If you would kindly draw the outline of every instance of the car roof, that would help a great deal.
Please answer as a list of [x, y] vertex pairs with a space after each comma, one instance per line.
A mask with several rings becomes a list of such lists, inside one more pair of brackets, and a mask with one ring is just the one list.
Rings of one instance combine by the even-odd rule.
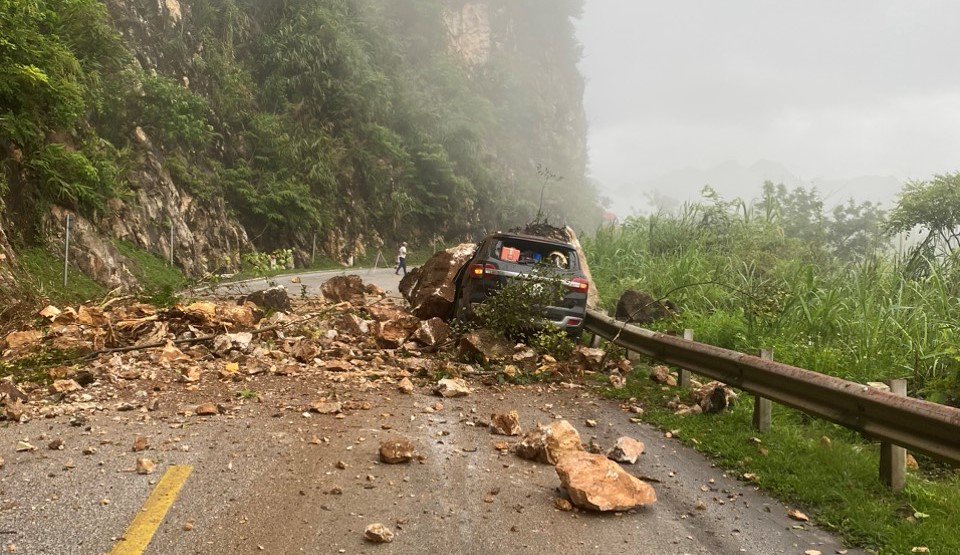
[[517, 239], [564, 247], [575, 250], [574, 246], [570, 243], [550, 238], [530, 234], [516, 233], [496, 232], [488, 236], [487, 238], [509, 239]]

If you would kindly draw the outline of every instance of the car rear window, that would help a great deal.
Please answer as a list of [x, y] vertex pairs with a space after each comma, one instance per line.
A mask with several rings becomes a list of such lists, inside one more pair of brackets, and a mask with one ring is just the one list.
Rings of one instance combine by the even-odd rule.
[[576, 268], [576, 253], [571, 249], [555, 245], [526, 240], [505, 238], [497, 238], [491, 243], [491, 256], [497, 260], [522, 265], [532, 265], [543, 264], [562, 269]]

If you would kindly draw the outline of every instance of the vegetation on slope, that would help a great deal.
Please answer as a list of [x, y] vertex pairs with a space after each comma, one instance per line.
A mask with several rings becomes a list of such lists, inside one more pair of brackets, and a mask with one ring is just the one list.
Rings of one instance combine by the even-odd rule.
[[678, 318], [658, 324], [665, 332], [693, 328], [699, 341], [745, 352], [773, 349], [777, 360], [862, 383], [896, 377], [909, 377], [911, 394], [956, 404], [960, 398], [960, 266], [957, 255], [945, 242], [921, 242], [922, 252], [892, 253], [887, 247], [887, 231], [915, 228], [926, 234], [936, 222], [928, 223], [910, 207], [937, 182], [910, 187], [889, 219], [873, 205], [845, 205], [826, 215], [815, 191], [790, 191], [767, 184], [758, 201], [725, 201], [712, 195], [699, 204], [687, 206], [682, 213], [630, 218], [620, 229], [604, 229], [584, 243], [605, 304], [612, 307], [621, 292], [630, 287], [670, 298], [683, 310]]
[[[487, 64], [472, 67], [450, 51], [443, 13], [460, 8], [463, 2], [434, 0], [255, 0], [201, 0], [183, 5], [182, 21], [158, 15], [153, 2], [108, 3], [110, 12], [97, 0], [0, 0], [0, 189], [12, 213], [33, 230], [45, 204], [56, 202], [94, 216], [107, 210], [107, 200], [125, 196], [135, 127], [144, 129], [177, 184], [201, 198], [223, 197], [260, 248], [307, 247], [315, 231], [321, 238], [347, 234], [370, 239], [457, 237], [527, 220], [538, 211], [541, 185], [549, 186], [545, 212], [584, 227], [595, 219], [596, 192], [584, 183], [585, 152], [580, 78], [574, 67], [579, 56], [570, 18], [579, 14], [580, 2], [489, 3], [492, 39], [512, 46], [494, 49]], [[538, 163], [564, 179], [543, 179]], [[321, 248], [334, 255], [335, 242], [321, 241]], [[32, 233], [19, 238], [29, 244]]]

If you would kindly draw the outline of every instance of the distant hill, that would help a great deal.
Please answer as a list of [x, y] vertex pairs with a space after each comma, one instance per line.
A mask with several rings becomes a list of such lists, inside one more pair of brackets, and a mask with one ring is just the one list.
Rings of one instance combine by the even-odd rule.
[[850, 198], [880, 202], [888, 206], [894, 202], [902, 186], [902, 180], [893, 176], [865, 176], [843, 179], [818, 178], [805, 179], [793, 173], [780, 162], [759, 159], [756, 163], [746, 166], [734, 161], [728, 161], [707, 169], [687, 167], [672, 171], [655, 178], [620, 187], [612, 192], [613, 211], [622, 217], [636, 211], [648, 213], [655, 204], [669, 208], [679, 205], [683, 202], [697, 200], [704, 186], [709, 185], [725, 198], [742, 197], [752, 198], [758, 194], [763, 183], [767, 180], [793, 187], [816, 187], [822, 194], [828, 205], [838, 204]]

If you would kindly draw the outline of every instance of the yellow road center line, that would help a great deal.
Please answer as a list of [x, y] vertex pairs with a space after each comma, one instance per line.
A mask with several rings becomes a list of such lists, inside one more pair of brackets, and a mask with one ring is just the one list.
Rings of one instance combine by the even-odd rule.
[[110, 553], [114, 555], [141, 555], [146, 549], [192, 471], [192, 466], [172, 466], [166, 472], [126, 531], [123, 538], [119, 541]]

